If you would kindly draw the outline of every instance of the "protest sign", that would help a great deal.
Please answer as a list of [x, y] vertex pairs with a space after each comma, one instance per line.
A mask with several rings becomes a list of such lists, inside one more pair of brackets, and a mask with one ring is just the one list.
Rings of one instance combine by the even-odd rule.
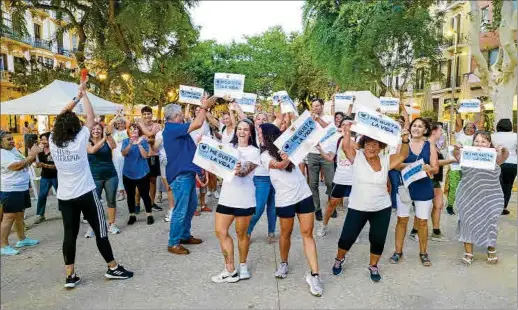
[[388, 97], [380, 97], [380, 109], [382, 113], [398, 113], [399, 111], [399, 100], [398, 98]]
[[368, 136], [374, 139], [392, 146], [397, 146], [400, 140], [400, 135], [401, 129], [400, 125], [389, 117], [372, 110], [366, 107], [360, 107], [355, 116], [355, 123], [351, 126], [351, 130], [359, 134]]
[[338, 130], [334, 125], [335, 124], [331, 124], [324, 128], [325, 134], [320, 140], [319, 143], [321, 144], [328, 141], [338, 140], [341, 134]]
[[458, 109], [459, 114], [460, 113], [476, 113], [480, 112], [480, 105], [481, 103], [479, 99], [464, 99], [460, 100], [460, 105]]
[[460, 164], [463, 167], [469, 167], [488, 170], [494, 170], [496, 165], [496, 160], [497, 154], [496, 149], [492, 148], [482, 148], [478, 147], [464, 146], [461, 151], [461, 155]]
[[277, 91], [279, 92], [275, 92], [272, 96], [272, 102], [274, 106], [280, 104], [281, 112], [282, 113], [288, 113], [292, 112], [296, 114], [298, 114], [295, 104], [288, 94], [287, 91]]
[[423, 160], [423, 159], [418, 160], [418, 161], [408, 164], [405, 168], [401, 170], [401, 174], [403, 181], [404, 187], [408, 188], [410, 184], [416, 181], [424, 178], [428, 176], [427, 175], [423, 168], [425, 164]]
[[334, 95], [335, 101], [335, 112], [340, 112], [347, 113], [350, 105], [353, 104], [353, 95], [348, 93], [337, 93]]
[[297, 166], [304, 159], [311, 149], [312, 147], [316, 146], [326, 133], [326, 131], [317, 123], [311, 118], [311, 114], [306, 110], [274, 143], [280, 150], [286, 153], [291, 161]]
[[251, 113], [255, 113], [256, 102], [257, 96], [256, 94], [247, 93], [243, 93], [241, 98], [240, 99], [236, 99], [236, 101], [240, 106], [243, 111], [244, 112]]
[[239, 160], [239, 152], [229, 144], [223, 144], [203, 135], [201, 140], [197, 147], [195, 155], [193, 159], [193, 163], [206, 170], [226, 180], [232, 179], [234, 175], [234, 169]]
[[214, 96], [222, 98], [227, 96], [231, 98], [238, 99], [243, 95], [244, 83], [245, 75], [237, 74], [219, 73], [215, 73], [214, 82]]
[[179, 102], [189, 104], [201, 105], [201, 99], [203, 95], [204, 91], [204, 89], [200, 88], [182, 85], [180, 85], [179, 98]]

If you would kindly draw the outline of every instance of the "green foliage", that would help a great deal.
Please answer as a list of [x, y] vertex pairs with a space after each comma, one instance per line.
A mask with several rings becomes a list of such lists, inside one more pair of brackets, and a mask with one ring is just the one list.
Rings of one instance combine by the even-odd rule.
[[23, 87], [24, 92], [28, 93], [32, 93], [37, 91], [51, 83], [56, 79], [66, 81], [77, 82], [77, 79], [72, 74], [72, 70], [65, 68], [52, 68], [38, 62], [34, 58], [27, 62], [24, 58], [19, 58], [22, 62], [17, 64], [15, 72], [12, 76], [13, 81], [15, 84]]
[[438, 115], [435, 111], [429, 110], [427, 111], [421, 111], [420, 113], [420, 117], [427, 119], [431, 119], [433, 121], [437, 121], [438, 119]]

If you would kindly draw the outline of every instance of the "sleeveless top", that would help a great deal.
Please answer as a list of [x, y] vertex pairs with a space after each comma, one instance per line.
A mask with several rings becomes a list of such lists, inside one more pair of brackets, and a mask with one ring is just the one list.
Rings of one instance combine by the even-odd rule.
[[[112, 151], [107, 142], [105, 142], [102, 146], [96, 153], [92, 154], [88, 154], [88, 159], [90, 166], [91, 172], [94, 180], [106, 180], [118, 176], [116, 171], [112, 159]], [[91, 145], [95, 144], [90, 140]]]
[[[428, 177], [423, 178], [414, 182], [409, 185], [409, 192], [410, 196], [413, 201], [426, 201], [434, 199], [434, 194], [432, 180]], [[402, 163], [413, 163], [418, 160], [423, 159], [424, 163], [430, 165], [430, 145], [429, 141], [425, 141], [422, 149], [420, 154], [414, 154], [410, 149], [408, 157]]]
[[[440, 166], [439, 168], [439, 172], [433, 176], [433, 180], [437, 182], [442, 182], [443, 178], [443, 166]], [[444, 156], [438, 151], [437, 150], [438, 156], [438, 160], [444, 160]]]

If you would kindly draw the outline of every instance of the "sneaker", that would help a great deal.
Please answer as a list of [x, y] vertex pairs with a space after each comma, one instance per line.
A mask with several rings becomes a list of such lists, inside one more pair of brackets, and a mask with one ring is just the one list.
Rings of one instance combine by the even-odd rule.
[[45, 216], [39, 216], [34, 223], [35, 224], [39, 224], [45, 221], [46, 220]]
[[390, 258], [390, 260], [389, 258], [390, 263], [395, 264], [400, 263], [398, 262], [402, 259], [403, 253], [393, 253], [393, 254]]
[[213, 192], [212, 191], [208, 191], [206, 195], [207, 197], [211, 197], [213, 194]]
[[212, 209], [206, 206], [205, 206], [201, 208], [201, 212], [212, 212]]
[[168, 246], [168, 252], [173, 253], [171, 254], [183, 255], [187, 255], [191, 252], [190, 251], [181, 245], [176, 245], [178, 246]]
[[95, 236], [95, 234], [92, 228], [90, 226], [85, 234], [85, 238], [94, 238]]
[[118, 234], [122, 231], [114, 224], [110, 224], [108, 230], [110, 233], [114, 234]]
[[136, 216], [134, 215], [130, 215], [129, 219], [127, 223], [129, 225], [133, 225], [136, 221]]
[[113, 279], [128, 279], [133, 277], [134, 273], [125, 269], [122, 265], [117, 265], [117, 268], [113, 270], [110, 268], [106, 271], [105, 276], [106, 278]]
[[141, 209], [140, 206], [141, 205], [137, 205], [136, 207], [135, 205], [135, 214], [139, 214]]
[[318, 297], [321, 297], [323, 292], [322, 285], [321, 287], [322, 282], [319, 276], [319, 275], [312, 276], [309, 272], [306, 276], [306, 282], [308, 283], [310, 290], [311, 294]]
[[381, 279], [381, 275], [379, 274], [379, 270], [377, 266], [370, 266], [369, 265], [368, 270], [370, 273], [370, 277], [373, 282], [379, 282]]
[[80, 282], [80, 278], [74, 273], [74, 274], [67, 277], [65, 283], [64, 287], [68, 289], [72, 289]]
[[39, 240], [37, 240], [31, 239], [27, 237], [23, 240], [17, 241], [16, 245], [15, 246], [16, 248], [25, 247], [35, 246], [35, 245], [39, 244]]
[[331, 216], [333, 218], [337, 218], [337, 213], [336, 209], [335, 209]]
[[215, 199], [219, 199], [220, 195], [219, 197], [219, 192], [215, 191], [214, 193], [214, 197]]
[[157, 196], [156, 201], [156, 202], [161, 203], [163, 202], [163, 199], [161, 191]]
[[230, 283], [234, 283], [239, 281], [240, 279], [237, 269], [235, 270], [231, 273], [224, 269], [221, 273], [215, 276], [211, 277], [211, 280], [215, 283], [226, 283], [224, 282]]
[[18, 255], [20, 252], [17, 250], [8, 245], [9, 246], [2, 247], [0, 250], [0, 254], [2, 255], [11, 256]]
[[199, 211], [195, 211], [194, 214], [194, 216], [200, 216], [201, 214], [201, 212]]
[[248, 270], [246, 263], [240, 263], [239, 268], [239, 279], [242, 280], [250, 279], [251, 275]]
[[279, 266], [275, 273], [275, 277], [278, 278], [282, 279], [286, 278], [289, 270], [287, 262], [281, 262], [279, 265]]
[[165, 216], [164, 219], [165, 222], [169, 222], [171, 221], [172, 209], [168, 211]]
[[317, 236], [320, 237], [324, 237], [327, 233], [327, 225], [325, 225], [322, 223], [318, 229], [317, 232]]
[[151, 225], [154, 224], [154, 217], [152, 215], [148, 215], [150, 216], [147, 216], [147, 225]]
[[268, 233], [268, 243], [271, 244], [276, 242], [275, 233]]
[[410, 233], [409, 238], [414, 241], [417, 242], [419, 241], [419, 237], [417, 233]]
[[510, 213], [510, 211], [506, 209], [503, 209], [502, 214], [503, 215], [509, 215]]
[[153, 204], [152, 209], [154, 211], [161, 211], [164, 209], [156, 204]]
[[343, 264], [345, 260], [345, 258], [344, 258], [340, 260], [336, 258], [335, 257], [335, 261], [332, 268], [332, 271], [335, 276], [337, 276], [341, 274], [343, 270]]
[[317, 210], [316, 212], [315, 210], [315, 219], [318, 221], [323, 221], [322, 211], [321, 210]]
[[116, 197], [116, 198], [117, 201], [121, 201], [125, 199], [125, 194], [121, 192], [119, 192]]
[[448, 239], [444, 237], [445, 236], [441, 233], [442, 234], [433, 234], [432, 232], [431, 239], [432, 241], [443, 242], [448, 241]]
[[83, 216], [82, 221], [82, 223], [87, 224], [88, 224], [88, 222]]
[[453, 209], [453, 207], [447, 207], [446, 210], [448, 215], [455, 215], [455, 213]]

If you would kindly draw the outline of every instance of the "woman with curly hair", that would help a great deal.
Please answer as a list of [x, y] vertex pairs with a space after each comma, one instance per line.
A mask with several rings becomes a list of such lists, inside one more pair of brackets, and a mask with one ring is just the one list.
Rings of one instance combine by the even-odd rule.
[[[98, 249], [109, 267], [104, 276], [110, 279], [127, 279], [133, 277], [133, 272], [127, 270], [114, 259], [112, 249], [108, 239], [108, 232], [102, 205], [96, 191], [96, 186], [90, 168], [87, 155], [87, 147], [91, 129], [94, 124], [94, 111], [86, 93], [85, 84], [82, 84], [78, 96], [67, 105], [57, 117], [50, 139], [50, 148], [58, 174], [60, 185], [57, 191], [58, 205], [62, 214], [64, 230], [63, 252], [66, 272], [65, 288], [73, 288], [81, 279], [76, 275], [74, 267], [76, 250], [76, 241], [79, 230], [81, 211], [94, 231]], [[79, 102], [83, 97], [83, 106], [86, 112], [86, 122], [84, 127], [76, 114], [72, 111]]]
[[117, 172], [118, 180], [118, 188], [117, 201], [125, 200], [125, 194], [123, 182], [123, 176], [122, 172], [124, 164], [124, 157], [121, 152], [122, 142], [124, 139], [128, 138], [127, 129], [129, 123], [122, 115], [122, 111], [120, 111], [117, 116], [113, 118], [110, 122], [108, 126], [112, 133], [112, 137], [116, 144], [116, 148], [113, 149], [113, 161], [115, 168]]

